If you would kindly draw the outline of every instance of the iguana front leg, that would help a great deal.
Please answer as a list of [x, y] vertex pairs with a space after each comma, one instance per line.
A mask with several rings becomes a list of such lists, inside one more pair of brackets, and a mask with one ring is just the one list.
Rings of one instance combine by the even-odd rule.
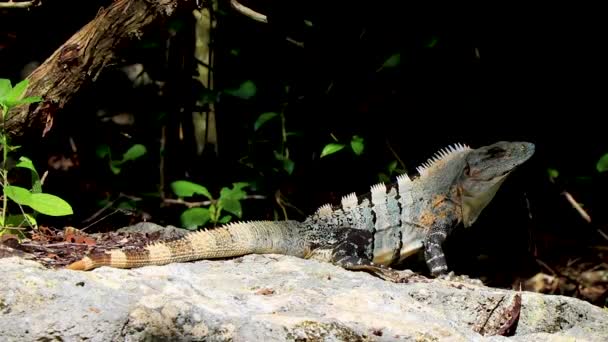
[[446, 259], [443, 250], [442, 245], [447, 236], [447, 228], [443, 224], [432, 227], [424, 242], [424, 257], [427, 265], [432, 275], [436, 277], [442, 275], [447, 274], [448, 269]]
[[458, 215], [449, 213], [458, 213], [458, 209], [450, 208], [455, 202], [447, 200], [435, 208], [435, 215], [436, 219], [424, 241], [424, 257], [427, 265], [432, 275], [437, 278], [452, 281], [477, 285], [484, 285], [479, 279], [472, 279], [465, 275], [456, 276], [453, 271], [448, 273], [447, 262], [443, 250], [442, 245], [446, 238], [460, 221]]
[[372, 262], [371, 254], [373, 238], [373, 233], [368, 231], [358, 229], [342, 228], [341, 239], [336, 243], [332, 245], [324, 246], [314, 249], [309, 258], [329, 262], [349, 270], [360, 271], [365, 271], [386, 280], [398, 283], [427, 280], [428, 279], [409, 270], [397, 271], [389, 268], [383, 265]]

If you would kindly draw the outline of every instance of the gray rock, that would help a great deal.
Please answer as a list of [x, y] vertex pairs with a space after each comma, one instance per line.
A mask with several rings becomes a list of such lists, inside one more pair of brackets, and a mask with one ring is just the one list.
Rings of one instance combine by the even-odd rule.
[[37, 263], [15, 257], [0, 259], [0, 269], [3, 279], [0, 289], [0, 333], [2, 341], [60, 340], [67, 341], [142, 341], [146, 340], [197, 341], [391, 341], [399, 340], [434, 341], [558, 341], [563, 340], [608, 341], [608, 312], [578, 299], [523, 292], [521, 298], [521, 313], [515, 336], [508, 338], [500, 336], [483, 336], [472, 330], [497, 303], [508, 302], [515, 292], [471, 285], [457, 286], [450, 282], [435, 280], [428, 283], [395, 284], [381, 280], [363, 272], [352, 272], [324, 263], [278, 255], [250, 255], [230, 260], [205, 261], [123, 270], [104, 267], [88, 272], [46, 269]]
[[184, 229], [180, 228], [170, 225], [166, 226], [162, 226], [155, 223], [149, 222], [140, 222], [133, 225], [121, 228], [117, 230], [117, 232], [132, 233], [147, 233], [149, 234], [158, 232], [159, 234], [158, 240], [170, 240], [179, 238], [185, 235], [191, 231]]

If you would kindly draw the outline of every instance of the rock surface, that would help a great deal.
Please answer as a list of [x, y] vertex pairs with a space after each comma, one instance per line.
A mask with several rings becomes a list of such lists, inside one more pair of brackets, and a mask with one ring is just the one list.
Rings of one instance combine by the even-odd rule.
[[37, 263], [15, 257], [0, 259], [0, 268], [3, 279], [0, 289], [0, 335], [3, 341], [61, 340], [116, 341], [170, 340], [177, 341], [391, 341], [399, 340], [434, 341], [474, 341], [479, 340], [502, 341], [558, 341], [563, 340], [608, 341], [608, 311], [572, 298], [523, 292], [521, 296], [521, 314], [514, 337], [484, 336], [472, 330], [483, 321], [482, 315], [498, 312], [493, 307], [512, 298], [516, 292], [434, 280], [427, 283], [396, 284], [384, 281], [363, 272], [348, 271], [329, 264], [287, 256], [267, 255], [251, 255], [229, 260], [205, 261], [125, 270], [103, 267], [90, 272], [46, 269]]

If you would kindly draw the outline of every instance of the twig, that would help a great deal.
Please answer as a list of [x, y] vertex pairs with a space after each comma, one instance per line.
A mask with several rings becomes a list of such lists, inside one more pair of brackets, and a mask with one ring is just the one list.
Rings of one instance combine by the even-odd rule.
[[401, 159], [394, 149], [392, 147], [389, 141], [387, 140], [385, 140], [385, 142], [390, 152], [392, 153], [395, 158], [399, 163], [404, 170], [407, 170], [407, 168], [405, 164]]
[[38, 6], [41, 4], [41, 0], [24, 1], [20, 2], [14, 2], [11, 0], [7, 1], [9, 2], [0, 2], [0, 8], [27, 8], [31, 7]]
[[608, 240], [608, 234], [607, 234], [604, 232], [599, 228], [597, 230], [600, 235], [607, 240]]
[[178, 204], [183, 205], [189, 208], [206, 206], [211, 204], [215, 201], [207, 200], [209, 201], [191, 202], [185, 201], [181, 199], [176, 199], [166, 198], [162, 200], [163, 203], [170, 204]]
[[233, 8], [240, 13], [250, 18], [259, 22], [265, 23], [269, 23], [268, 22], [267, 16], [261, 13], [255, 11], [241, 4], [237, 1], [235, 0], [231, 0], [230, 2]]
[[[193, 202], [185, 201], [181, 199], [177, 199], [165, 198], [164, 200], [163, 198], [163, 203], [170, 204], [178, 204], [183, 205], [189, 208], [200, 207], [209, 205], [215, 202], [216, 201], [209, 200], [205, 201]], [[262, 195], [249, 195], [242, 198], [245, 199], [266, 199], [266, 196]]]
[[562, 275], [557, 273], [559, 272], [554, 271], [551, 267], [541, 260], [540, 259], [536, 259], [537, 264], [538, 263], [547, 270], [554, 276], [555, 276]]
[[120, 197], [115, 200], [109, 202], [103, 207], [94, 213], [88, 218], [82, 221], [82, 223], [86, 223], [91, 221], [98, 217], [100, 215], [109, 208], [114, 205], [114, 204]]
[[[268, 23], [267, 15], [260, 13], [249, 8], [241, 4], [236, 0], [230, 0], [232, 7], [238, 12], [256, 21], [263, 23]], [[302, 48], [304, 47], [304, 43], [296, 40], [290, 37], [286, 37], [287, 41], [297, 46]]]
[[163, 125], [161, 129], [161, 136], [159, 150], [159, 155], [160, 159], [159, 166], [159, 191], [161, 200], [165, 201], [165, 159], [166, 137], [166, 125]]
[[562, 193], [570, 203], [578, 212], [581, 216], [586, 222], [591, 223], [591, 218], [589, 215], [580, 205], [567, 190]]
[[43, 249], [47, 249], [51, 247], [75, 246], [89, 246], [88, 244], [84, 243], [60, 242], [62, 243], [57, 243], [42, 245], [33, 244], [25, 243], [20, 244], [21, 246], [34, 248]]
[[[117, 213], [118, 212], [120, 212], [120, 210], [116, 209], [114, 211], [106, 215], [91, 223], [85, 227], [84, 227], [79, 231], [84, 231], [92, 226], [109, 217]], [[105, 208], [104, 209], [105, 211]]]

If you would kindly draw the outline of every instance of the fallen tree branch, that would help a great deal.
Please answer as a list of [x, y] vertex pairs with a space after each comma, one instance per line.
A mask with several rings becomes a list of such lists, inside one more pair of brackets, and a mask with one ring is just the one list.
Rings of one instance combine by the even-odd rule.
[[230, 0], [230, 3], [233, 8], [240, 13], [250, 18], [259, 22], [265, 23], [269, 23], [268, 22], [267, 16], [263, 14], [253, 10], [239, 3], [238, 1], [234, 0]]
[[34, 7], [40, 5], [41, 1], [42, 0], [23, 1], [19, 2], [15, 2], [11, 0], [7, 1], [9, 2], [0, 2], [0, 8], [25, 8]]
[[42, 137], [51, 129], [56, 113], [66, 105], [82, 87], [96, 79], [105, 67], [116, 63], [118, 50], [133, 40], [139, 39], [147, 27], [156, 22], [173, 16], [178, 11], [195, 8], [195, 0], [115, 0], [108, 8], [100, 10], [96, 17], [68, 40], [28, 77], [30, 86], [24, 96], [41, 96], [43, 101], [35, 104], [20, 106], [11, 111], [6, 122], [6, 131], [13, 136], [21, 136], [27, 131], [42, 131]]

